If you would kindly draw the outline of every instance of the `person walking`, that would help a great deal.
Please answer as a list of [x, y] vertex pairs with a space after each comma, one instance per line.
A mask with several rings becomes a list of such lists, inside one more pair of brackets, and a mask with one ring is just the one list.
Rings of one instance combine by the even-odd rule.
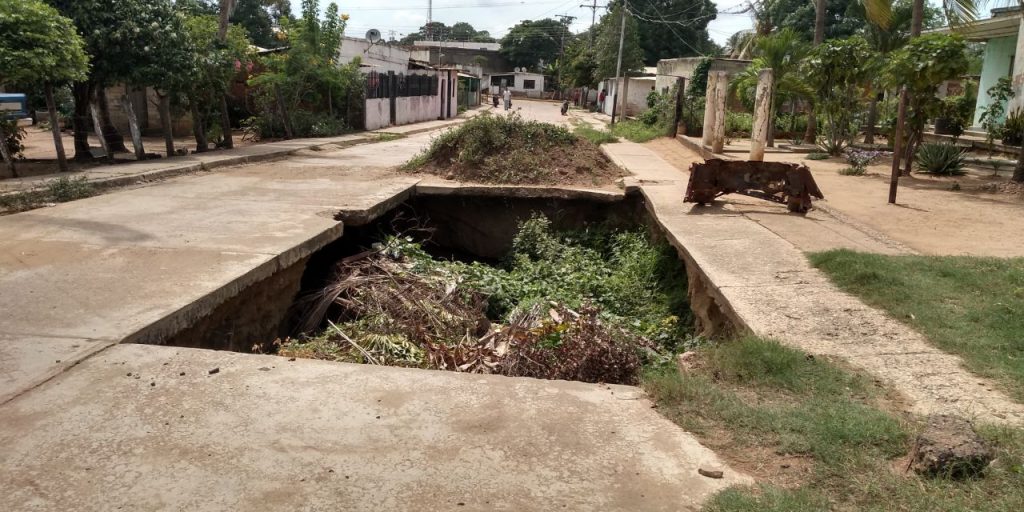
[[504, 92], [504, 108], [506, 111], [511, 109], [511, 103], [512, 95], [510, 89], [506, 88]]
[[605, 102], [607, 90], [603, 88], [600, 92], [598, 96], [598, 111], [603, 112], [605, 108]]

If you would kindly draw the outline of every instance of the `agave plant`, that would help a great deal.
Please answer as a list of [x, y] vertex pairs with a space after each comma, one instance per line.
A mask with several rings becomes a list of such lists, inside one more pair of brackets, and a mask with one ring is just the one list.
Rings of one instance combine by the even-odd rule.
[[931, 174], [950, 176], [964, 174], [965, 158], [965, 152], [960, 148], [950, 143], [924, 143], [919, 148], [916, 162], [919, 171]]

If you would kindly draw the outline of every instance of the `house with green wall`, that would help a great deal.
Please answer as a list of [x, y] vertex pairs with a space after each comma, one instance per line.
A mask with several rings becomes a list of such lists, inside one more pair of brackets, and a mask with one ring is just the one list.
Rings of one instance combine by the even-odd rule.
[[986, 92], [1002, 77], [1012, 77], [1016, 96], [1008, 107], [1008, 112], [1024, 105], [1024, 92], [1021, 87], [1024, 83], [1024, 53], [1022, 31], [1022, 12], [1019, 6], [991, 9], [991, 17], [960, 27], [945, 27], [931, 32], [954, 33], [960, 35], [969, 41], [984, 43], [983, 63], [978, 88], [978, 95], [973, 122], [974, 127], [980, 126], [980, 117], [983, 108], [988, 106], [993, 101]]

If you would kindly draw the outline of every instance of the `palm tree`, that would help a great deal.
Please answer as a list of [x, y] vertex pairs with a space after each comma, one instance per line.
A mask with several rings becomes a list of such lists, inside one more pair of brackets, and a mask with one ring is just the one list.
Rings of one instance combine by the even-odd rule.
[[[809, 98], [813, 93], [797, 72], [802, 61], [810, 49], [798, 33], [788, 27], [771, 35], [757, 39], [756, 46], [756, 55], [751, 64], [735, 76], [729, 85], [730, 93], [750, 98], [756, 88], [759, 71], [766, 68], [773, 69], [772, 98], [770, 108], [769, 119], [774, 119], [778, 107], [782, 101], [788, 100], [792, 101], [799, 98]], [[767, 138], [767, 146], [774, 147], [774, 122], [770, 122]]]

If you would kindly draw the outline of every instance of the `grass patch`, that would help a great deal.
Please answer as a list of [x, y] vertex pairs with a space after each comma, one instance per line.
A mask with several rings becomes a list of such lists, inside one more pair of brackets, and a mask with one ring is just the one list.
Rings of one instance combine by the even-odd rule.
[[385, 142], [392, 141], [404, 138], [404, 135], [400, 134], [384, 132], [379, 132], [374, 139], [373, 142]]
[[608, 130], [598, 130], [587, 124], [580, 124], [574, 128], [573, 132], [574, 134], [587, 140], [596, 145], [618, 142], [618, 138], [613, 135]]
[[485, 112], [460, 125], [437, 136], [426, 150], [406, 164], [406, 170], [435, 174], [460, 181], [507, 184], [536, 184], [607, 185], [625, 174], [616, 166], [591, 142], [574, 134], [565, 128], [547, 123], [523, 120], [518, 114], [494, 115]]
[[820, 152], [811, 153], [807, 154], [806, 158], [809, 160], [825, 160], [831, 157], [828, 153]]
[[664, 127], [657, 125], [649, 125], [637, 120], [624, 120], [617, 123], [612, 127], [611, 135], [624, 138], [633, 142], [641, 143], [665, 136], [665, 131]]
[[852, 167], [846, 167], [838, 171], [839, 175], [850, 176], [865, 176], [867, 169], [864, 167]]
[[924, 334], [940, 349], [961, 356], [972, 371], [1001, 382], [1005, 390], [1018, 400], [1024, 400], [1024, 258], [1005, 259], [958, 256], [890, 256], [861, 253], [845, 250], [834, 250], [809, 255], [812, 264], [826, 272], [839, 287], [884, 310]]
[[96, 187], [83, 176], [72, 178], [63, 176], [56, 179], [47, 181], [44, 189], [18, 193], [0, 195], [0, 210], [6, 213], [13, 213], [30, 210], [42, 207], [48, 204], [66, 202], [93, 196], [97, 193]]
[[892, 414], [885, 395], [870, 378], [844, 370], [820, 358], [812, 358], [771, 341], [748, 337], [700, 347], [690, 367], [682, 372], [669, 365], [649, 369], [642, 383], [663, 414], [689, 431], [737, 467], [754, 475], [762, 484], [751, 487], [734, 487], [720, 492], [705, 504], [704, 510], [720, 512], [747, 511], [866, 510], [932, 511], [937, 510], [1018, 510], [1024, 501], [1024, 436], [1020, 430], [983, 427], [980, 432], [995, 448], [999, 462], [990, 467], [983, 479], [964, 481], [928, 480], [904, 472], [899, 458], [910, 450], [917, 420]]

